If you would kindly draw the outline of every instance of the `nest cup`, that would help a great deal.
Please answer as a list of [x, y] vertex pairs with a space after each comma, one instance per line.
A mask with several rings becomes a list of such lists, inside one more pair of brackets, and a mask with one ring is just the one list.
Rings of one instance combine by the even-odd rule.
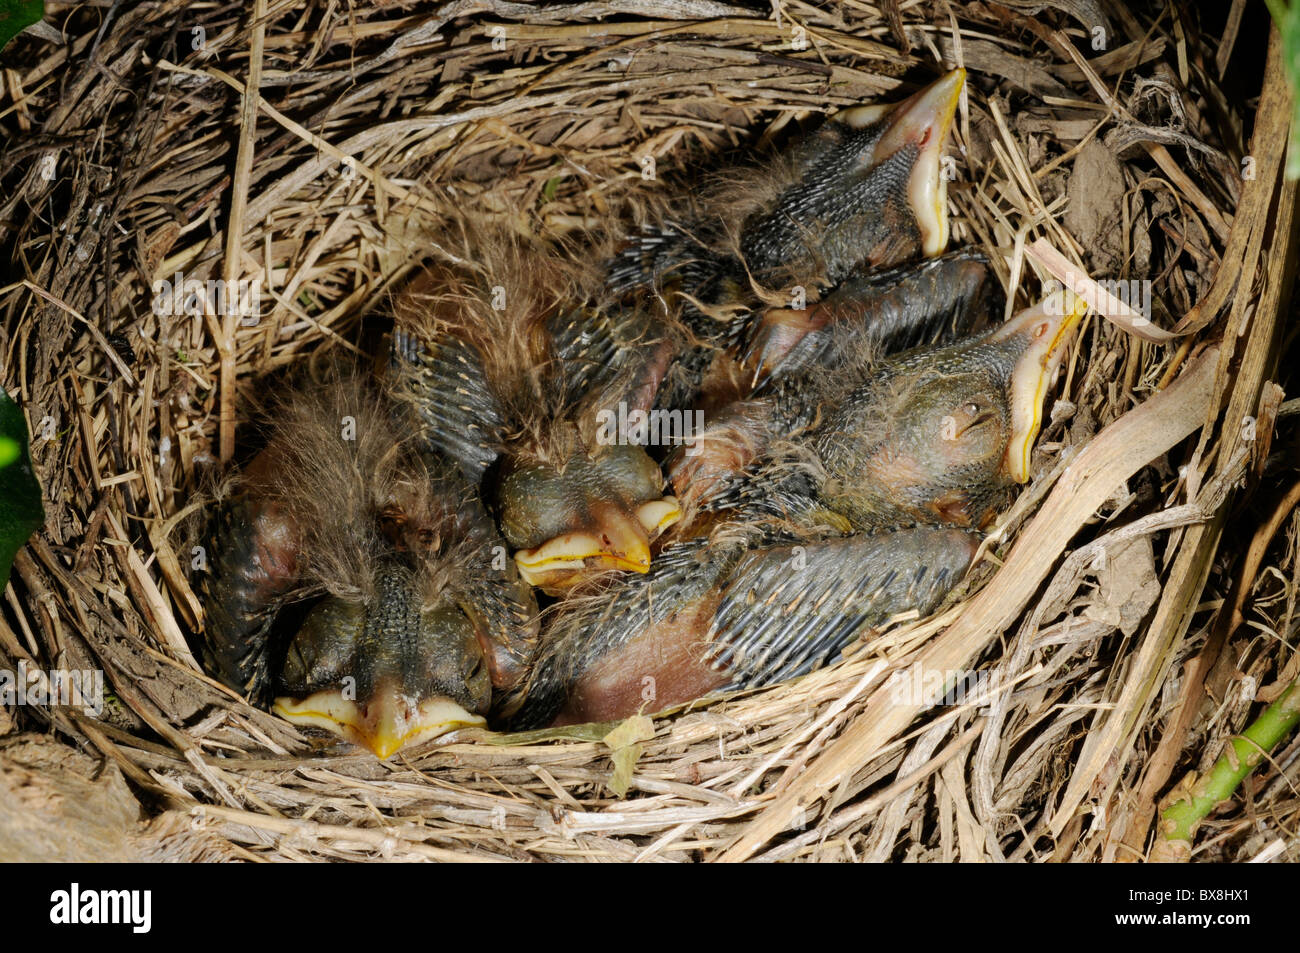
[[[1295, 677], [1296, 523], [1266, 462], [1281, 398], [1273, 399], [1292, 195], [1281, 179], [1277, 42], [1260, 11], [1213, 14], [1162, 4], [728, 4], [706, 0], [538, 7], [457, 2], [188, 4], [167, 1], [123, 9], [46, 4], [62, 35], [24, 34], [7, 49], [0, 231], [12, 269], [0, 293], [0, 382], [24, 409], [48, 519], [18, 557], [0, 616], [0, 670], [101, 672], [100, 705], [9, 701], [0, 711], [0, 858], [160, 859], [1107, 860], [1152, 849], [1156, 803], [1188, 769], [1206, 770], [1278, 686]], [[1047, 281], [1091, 277], [1130, 311], [1089, 317], [1046, 405], [1029, 484], [985, 546], [986, 556], [936, 617], [899, 620], [833, 665], [796, 681], [660, 717], [537, 739], [467, 731], [379, 762], [366, 752], [319, 751], [292, 726], [247, 705], [200, 671], [190, 648], [200, 620], [187, 527], [228, 459], [248, 452], [265, 395], [312, 356], [371, 351], [377, 331], [366, 318], [438, 244], [451, 208], [581, 249], [593, 230], [632, 230], [651, 204], [690, 189], [719, 164], [785, 143], [835, 109], [895, 99], [957, 65], [969, 78], [945, 161], [954, 246], [982, 248], [1016, 310], [1038, 300]], [[1253, 858], [1296, 827], [1295, 740], [1284, 741], [1250, 791], [1207, 822], [1198, 859]], [[1231, 491], [1243, 479], [1260, 488], [1254, 505]], [[1259, 537], [1260, 556], [1243, 570], [1238, 554]], [[1239, 438], [1246, 415], [1259, 422], [1251, 443]]]

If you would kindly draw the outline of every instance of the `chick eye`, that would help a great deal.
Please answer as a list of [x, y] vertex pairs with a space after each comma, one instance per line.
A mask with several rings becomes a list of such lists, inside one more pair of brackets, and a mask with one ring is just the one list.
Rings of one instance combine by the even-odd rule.
[[996, 418], [989, 404], [978, 398], [964, 402], [954, 409], [944, 418], [942, 432], [947, 439], [958, 439], [964, 435], [973, 432]]

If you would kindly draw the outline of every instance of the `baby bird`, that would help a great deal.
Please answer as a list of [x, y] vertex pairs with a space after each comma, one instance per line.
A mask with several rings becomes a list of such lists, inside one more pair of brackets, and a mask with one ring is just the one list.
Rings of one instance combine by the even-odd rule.
[[624, 252], [610, 279], [617, 290], [651, 286], [667, 298], [680, 297], [706, 310], [753, 300], [752, 282], [773, 290], [798, 285], [811, 290], [833, 287], [853, 274], [940, 254], [948, 242], [946, 179], [941, 170], [942, 148], [964, 85], [965, 71], [958, 68], [900, 103], [865, 105], [841, 111], [775, 161], [733, 173], [734, 183], [706, 200], [702, 208], [644, 232]]
[[867, 379], [826, 402], [829, 409], [790, 452], [789, 478], [769, 490], [748, 495], [781, 514], [781, 497], [789, 492], [800, 507], [811, 497], [860, 529], [931, 522], [980, 528], [988, 525], [1012, 494], [1015, 485], [1028, 481], [1032, 444], [1040, 428], [1043, 399], [1086, 305], [1066, 291], [1056, 292], [1000, 326], [945, 347], [915, 349], [885, 361]]
[[613, 293], [632, 294], [652, 290], [663, 310], [679, 319], [692, 335], [691, 345], [677, 357], [657, 402], [662, 408], [702, 407], [710, 414], [726, 403], [747, 396], [744, 378], [754, 374], [734, 367], [735, 353], [773, 310], [803, 311], [846, 281], [944, 252], [948, 239], [947, 178], [942, 169], [942, 150], [964, 83], [964, 70], [954, 70], [901, 103], [864, 105], [839, 112], [774, 160], [731, 172], [726, 184], [681, 202], [658, 226], [647, 227], [629, 243], [611, 269], [609, 285]]
[[978, 545], [977, 533], [1028, 477], [1029, 454], [1040, 424], [1042, 400], [1084, 307], [1062, 291], [993, 330], [946, 347], [916, 349], [884, 363], [865, 381], [852, 386], [822, 419], [780, 447], [742, 488], [734, 508], [705, 534], [667, 547], [649, 574], [563, 608], [555, 617], [514, 723], [517, 727], [626, 717], [648, 704], [654, 711], [721, 690], [755, 687], [805, 673], [834, 659], [856, 637], [902, 612], [930, 613], [964, 574]]
[[228, 685], [294, 723], [326, 729], [385, 758], [402, 747], [465, 725], [484, 725], [494, 692], [518, 685], [537, 646], [537, 609], [530, 590], [519, 578], [477, 496], [453, 468], [411, 440], [406, 408], [352, 373], [331, 373], [327, 381], [294, 394], [280, 409], [266, 448], [232, 480], [207, 531], [209, 568], [198, 581], [205, 608], [203, 653], [208, 669]]
[[647, 572], [653, 540], [681, 516], [658, 465], [613, 422], [650, 408], [676, 347], [670, 324], [630, 307], [602, 307], [576, 268], [521, 237], [480, 232], [466, 236], [463, 266], [434, 268], [398, 299], [392, 365], [400, 394], [415, 410], [426, 446], [456, 461], [468, 482], [480, 487], [525, 581], [555, 595], [607, 571]]
[[978, 251], [962, 250], [936, 258], [848, 279], [822, 300], [803, 309], [768, 308], [753, 321], [739, 360], [750, 396], [713, 412], [709, 423], [688, 448], [673, 452], [667, 462], [670, 479], [686, 513], [704, 507], [712, 508], [777, 437], [805, 427], [816, 418], [827, 398], [839, 401], [845, 395], [832, 393], [842, 382], [862, 379], [883, 356], [918, 346], [951, 344], [1001, 311], [1003, 299], [985, 259]]

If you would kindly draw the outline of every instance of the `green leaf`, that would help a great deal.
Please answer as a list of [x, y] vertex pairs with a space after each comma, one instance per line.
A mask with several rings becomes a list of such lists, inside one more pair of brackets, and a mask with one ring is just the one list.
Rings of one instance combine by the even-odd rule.
[[0, 589], [6, 584], [15, 555], [33, 533], [43, 525], [44, 519], [40, 488], [31, 466], [26, 425], [21, 410], [0, 387]]
[[1269, 0], [1267, 5], [1279, 31], [1283, 54], [1282, 58], [1283, 68], [1292, 96], [1292, 113], [1288, 152], [1286, 162], [1286, 178], [1293, 181], [1300, 178], [1300, 5], [1285, 5], [1279, 0]]
[[44, 12], [42, 0], [0, 0], [0, 48], [4, 47], [13, 37], [31, 25], [41, 20]]
[[654, 738], [655, 731], [652, 720], [648, 717], [639, 714], [627, 718], [601, 740], [612, 749], [611, 759], [614, 769], [608, 783], [611, 790], [621, 799], [625, 796], [630, 787], [636, 764], [645, 749], [641, 742]]
[[554, 201], [559, 186], [562, 180], [562, 176], [555, 176], [548, 179], [544, 184], [540, 197], [540, 204], [546, 204]]

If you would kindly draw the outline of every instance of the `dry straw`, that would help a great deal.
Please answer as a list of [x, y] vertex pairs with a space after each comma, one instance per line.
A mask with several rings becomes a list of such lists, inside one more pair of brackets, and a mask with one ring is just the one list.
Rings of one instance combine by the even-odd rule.
[[[26, 411], [49, 520], [19, 557], [0, 618], [0, 668], [104, 670], [111, 696], [98, 718], [72, 706], [0, 708], [0, 856], [494, 860], [1113, 860], [1147, 856], [1157, 802], [1190, 768], [1204, 770], [1260, 707], [1296, 677], [1297, 520], [1294, 475], [1265, 468], [1282, 392], [1273, 384], [1290, 284], [1294, 189], [1280, 180], [1287, 103], [1274, 39], [1263, 83], [1256, 67], [1263, 44], [1240, 0], [1210, 36], [1185, 4], [845, 2], [730, 5], [712, 0], [623, 0], [543, 6], [485, 0], [445, 3], [48, 4], [61, 41], [23, 37], [10, 49], [0, 106], [0, 237], [13, 268], [0, 294], [0, 381]], [[248, 438], [247, 422], [286, 368], [327, 349], [367, 350], [364, 316], [437, 242], [449, 206], [576, 241], [593, 224], [635, 222], [651, 195], [671, 193], [725, 154], [765, 147], [823, 112], [900, 92], [954, 64], [971, 75], [955, 135], [954, 242], [984, 247], [1017, 307], [1036, 297], [1045, 279], [1151, 279], [1147, 334], [1131, 311], [1088, 320], [1061, 381], [1035, 459], [1035, 479], [992, 536], [969, 583], [935, 619], [902, 621], [830, 668], [793, 683], [656, 720], [615, 754], [601, 729], [561, 740], [470, 734], [378, 764], [370, 755], [320, 753], [292, 727], [249, 707], [197, 670], [186, 641], [199, 622], [183, 528], [215, 471]], [[1199, 832], [1192, 859], [1299, 858], [1298, 740], [1288, 740]], [[259, 286], [261, 319], [153, 307], [155, 283], [176, 276]], [[905, 690], [922, 668], [975, 671], [988, 694], [933, 708]], [[614, 795], [614, 759], [632, 768], [625, 796]]]

